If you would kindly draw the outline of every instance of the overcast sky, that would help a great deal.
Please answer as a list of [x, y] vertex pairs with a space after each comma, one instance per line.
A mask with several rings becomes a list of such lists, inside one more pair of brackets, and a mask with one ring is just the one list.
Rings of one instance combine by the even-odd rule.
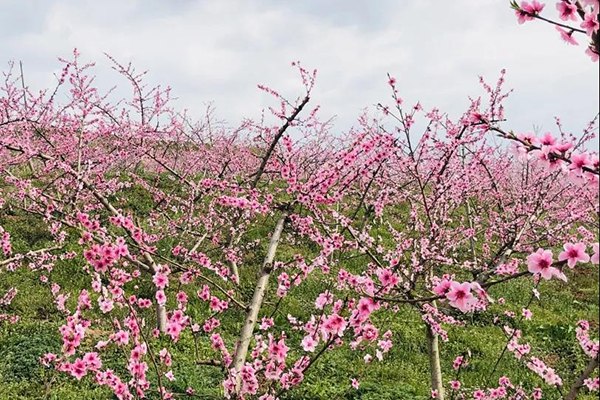
[[[305, 67], [318, 69], [318, 79], [313, 102], [322, 105], [322, 117], [337, 115], [336, 129], [347, 131], [363, 108], [389, 99], [386, 72], [396, 77], [402, 97], [411, 104], [419, 100], [427, 109], [436, 106], [456, 117], [469, 105], [467, 96], [481, 94], [477, 76], [482, 75], [490, 82], [495, 82], [501, 69], [507, 68], [507, 86], [516, 89], [506, 104], [507, 127], [519, 131], [532, 130], [533, 125], [554, 129], [554, 116], [562, 117], [566, 130], [576, 133], [599, 111], [598, 63], [591, 63], [581, 47], [570, 47], [562, 42], [554, 28], [537, 20], [519, 26], [507, 0], [304, 0], [300, 1], [158, 0], [0, 0], [0, 56], [4, 71], [9, 60], [23, 61], [27, 85], [37, 89], [53, 85], [60, 66], [57, 56], [69, 57], [76, 46], [85, 61], [97, 61], [96, 74], [102, 87], [128, 84], [112, 70], [102, 52], [107, 52], [123, 63], [131, 61], [140, 70], [149, 70], [148, 84], [171, 85], [179, 108], [188, 108], [192, 115], [201, 115], [207, 102], [214, 102], [218, 116], [235, 125], [244, 117], [257, 117], [264, 106], [274, 104], [255, 84], [266, 84], [293, 98], [300, 93], [297, 74], [290, 66], [291, 61], [300, 60]], [[556, 14], [551, 0], [547, 6], [551, 15]]]

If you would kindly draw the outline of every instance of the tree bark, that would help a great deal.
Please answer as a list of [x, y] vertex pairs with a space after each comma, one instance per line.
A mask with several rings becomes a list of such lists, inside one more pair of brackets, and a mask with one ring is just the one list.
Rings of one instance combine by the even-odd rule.
[[438, 335], [434, 332], [428, 324], [426, 324], [426, 332], [430, 369], [431, 385], [431, 389], [437, 391], [437, 400], [444, 400], [444, 393], [440, 360], [440, 355], [438, 341]]
[[[166, 332], [166, 328], [167, 314], [165, 305], [161, 305], [157, 303], [156, 308], [156, 327], [159, 331], [159, 332], [164, 334]], [[147, 263], [151, 265], [151, 272], [154, 276], [158, 271], [158, 267], [153, 258], [148, 252], [144, 252], [144, 258]], [[155, 293], [158, 291], [156, 289]]]
[[166, 333], [166, 328], [167, 316], [166, 307], [163, 305], [157, 305], [156, 310], [156, 316], [157, 322], [156, 326], [158, 330], [162, 333]]
[[574, 383], [565, 399], [566, 400], [574, 400], [577, 396], [580, 390], [584, 385], [584, 381], [589, 378], [592, 373], [598, 366], [599, 362], [598, 355], [590, 360], [586, 368], [582, 373], [578, 380]]
[[[234, 362], [234, 367], [238, 372], [242, 368], [245, 362], [250, 342], [252, 338], [253, 332], [268, 284], [270, 275], [272, 271], [272, 265], [288, 213], [284, 213], [277, 222], [275, 229], [271, 237], [269, 245], [255, 288], [253, 297], [248, 309], [245, 321], [240, 333], [236, 348]], [[241, 383], [238, 377], [238, 392]]]

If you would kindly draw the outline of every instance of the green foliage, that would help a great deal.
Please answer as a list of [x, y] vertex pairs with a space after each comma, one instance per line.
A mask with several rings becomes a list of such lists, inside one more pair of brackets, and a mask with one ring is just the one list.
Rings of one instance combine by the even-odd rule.
[[0, 342], [0, 380], [4, 382], [36, 381], [42, 376], [41, 371], [43, 368], [39, 362], [39, 357], [49, 352], [57, 352], [60, 348], [60, 338], [57, 329], [50, 329], [46, 326], [21, 324], [14, 326], [4, 327]]

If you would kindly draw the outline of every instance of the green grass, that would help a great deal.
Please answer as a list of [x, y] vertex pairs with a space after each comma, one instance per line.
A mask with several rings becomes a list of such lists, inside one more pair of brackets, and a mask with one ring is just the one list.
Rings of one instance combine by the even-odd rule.
[[[14, 272], [3, 271], [0, 275], [0, 293], [14, 286], [20, 290], [7, 312], [21, 316], [21, 321], [13, 325], [0, 322], [0, 399], [64, 399], [112, 399], [109, 389], [96, 386], [88, 376], [80, 381], [40, 366], [38, 358], [48, 352], [60, 352], [61, 341], [58, 328], [63, 317], [53, 303], [48, 284], [40, 281], [40, 272], [23, 267]], [[397, 313], [380, 314], [378, 323], [394, 332], [392, 349], [383, 361], [365, 365], [362, 358], [364, 353], [351, 351], [347, 346], [325, 354], [307, 374], [303, 383], [282, 397], [291, 400], [311, 399], [350, 400], [425, 399], [429, 397], [429, 376], [424, 326], [416, 309], [402, 305]], [[541, 300], [532, 303], [533, 321], [519, 324], [524, 334], [522, 341], [532, 343], [532, 353], [557, 370], [568, 385], [585, 366], [586, 360], [575, 338], [574, 326], [579, 319], [589, 319], [597, 331], [598, 324], [598, 267], [586, 265], [569, 272], [569, 283], [553, 281], [540, 283]], [[465, 318], [469, 323], [466, 328], [449, 328], [450, 342], [440, 344], [445, 382], [454, 378], [451, 366], [453, 359], [468, 349], [473, 356], [468, 367], [461, 371], [461, 380], [467, 387], [477, 387], [490, 378], [490, 385], [504, 375], [530, 389], [536, 386], [545, 387], [544, 398], [558, 398], [558, 393], [542, 383], [540, 379], [509, 353], [492, 376], [493, 363], [505, 347], [506, 339], [501, 327], [508, 319], [501, 314], [508, 309], [519, 315], [534, 287], [530, 279], [521, 279], [491, 289], [492, 298], [503, 297], [507, 300], [504, 306], [493, 304], [490, 309], [501, 321], [495, 324], [490, 313], [456, 317]], [[178, 379], [168, 387], [181, 393], [189, 386], [194, 387], [197, 394], [217, 396], [221, 393], [222, 372], [218, 368], [195, 365], [197, 345], [199, 358], [209, 358], [212, 354], [208, 334], [199, 334], [195, 339], [187, 329], [177, 343], [162, 340], [175, 359], [173, 370]], [[46, 246], [52, 238], [44, 224], [36, 217], [4, 212], [0, 217], [0, 224], [11, 233], [14, 251], [19, 252]], [[325, 281], [316, 272], [305, 285], [293, 289], [274, 318], [282, 323], [288, 313], [306, 320], [310, 315], [314, 298], [327, 287]], [[57, 260], [50, 274], [52, 282], [61, 284], [61, 292], [73, 292], [67, 304], [72, 309], [79, 289], [89, 286], [89, 276], [81, 270], [84, 262], [80, 254], [71, 260]], [[248, 299], [252, 294], [252, 282], [261, 262], [267, 241], [263, 239], [260, 245], [251, 251], [241, 269], [244, 296]], [[224, 338], [230, 345], [234, 342], [242, 321], [240, 313], [229, 312], [222, 317]], [[133, 186], [129, 194], [138, 200], [123, 205], [140, 213], [149, 212], [154, 200]], [[121, 349], [110, 347], [102, 356], [104, 364], [127, 377], [122, 360]], [[192, 317], [201, 321], [209, 315], [208, 310], [198, 299], [191, 299], [188, 311]], [[278, 260], [290, 259], [297, 252], [309, 254], [315, 249], [283, 245], [278, 253]], [[253, 237], [265, 238], [274, 221], [265, 221], [264, 226], [252, 232]], [[302, 337], [299, 332], [288, 332], [292, 355]], [[345, 263], [344, 268], [351, 269], [365, 263], [365, 258], [357, 258]], [[75, 236], [71, 235], [65, 249], [78, 249]], [[349, 388], [351, 378], [358, 378], [362, 384], [358, 390]], [[92, 333], [84, 340], [83, 348], [90, 349], [94, 342]], [[140, 287], [139, 292], [151, 297], [151, 287], [149, 283]], [[263, 308], [261, 316], [272, 312], [274, 304], [268, 302]], [[167, 249], [170, 238], [158, 242], [159, 248]], [[587, 394], [580, 397], [590, 399], [596, 397]], [[147, 316], [149, 323], [153, 317], [150, 311]], [[154, 382], [155, 376], [150, 372], [150, 379]]]

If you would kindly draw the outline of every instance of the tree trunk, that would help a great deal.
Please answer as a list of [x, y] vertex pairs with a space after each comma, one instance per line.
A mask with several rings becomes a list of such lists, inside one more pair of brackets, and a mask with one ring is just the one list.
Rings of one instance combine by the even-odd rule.
[[[253, 297], [248, 309], [245, 321], [240, 333], [236, 348], [234, 362], [234, 367], [238, 372], [242, 368], [245, 362], [250, 342], [252, 338], [253, 332], [268, 284], [270, 275], [272, 270], [272, 265], [282, 233], [287, 215], [285, 212], [277, 222], [275, 229], [271, 237], [269, 245], [255, 288]], [[238, 392], [241, 383], [238, 377]]]
[[584, 381], [589, 378], [593, 371], [598, 367], [599, 361], [598, 356], [591, 359], [586, 368], [581, 375], [578, 380], [574, 383], [565, 399], [566, 400], [572, 400], [576, 399], [578, 394], [580, 390], [584, 385]]
[[[230, 260], [228, 261], [230, 275], [235, 285], [240, 286], [239, 271], [237, 264], [235, 260]], [[238, 233], [237, 236], [231, 233], [230, 232], [225, 245], [225, 249], [230, 249], [233, 247], [234, 243], [237, 244], [241, 238], [241, 233]], [[239, 224], [241, 217], [238, 211], [238, 214], [233, 220], [232, 226], [236, 226]]]
[[167, 316], [166, 307], [163, 305], [158, 305], [157, 303], [156, 312], [156, 317], [157, 321], [156, 326], [158, 330], [162, 333], [166, 333], [166, 328]]
[[[156, 306], [156, 328], [159, 332], [164, 334], [166, 331], [167, 314], [165, 305], [161, 305], [157, 303]], [[144, 252], [144, 258], [148, 264], [150, 264], [151, 268], [151, 272], [153, 275], [157, 273], [159, 269], [157, 265], [152, 257], [148, 252]]]
[[444, 400], [444, 393], [440, 360], [440, 356], [438, 342], [438, 335], [434, 332], [428, 324], [426, 324], [426, 333], [428, 349], [428, 354], [430, 367], [431, 389], [437, 391], [437, 400]]
[[[240, 283], [239, 271], [236, 260], [230, 260], [229, 263], [229, 268], [230, 274], [235, 285], [239, 286], [241, 282]], [[230, 248], [234, 243], [236, 244], [240, 241], [240, 237], [239, 235], [236, 239], [232, 236], [231, 236], [226, 248]], [[239, 221], [234, 222], [237, 224], [238, 222]]]

